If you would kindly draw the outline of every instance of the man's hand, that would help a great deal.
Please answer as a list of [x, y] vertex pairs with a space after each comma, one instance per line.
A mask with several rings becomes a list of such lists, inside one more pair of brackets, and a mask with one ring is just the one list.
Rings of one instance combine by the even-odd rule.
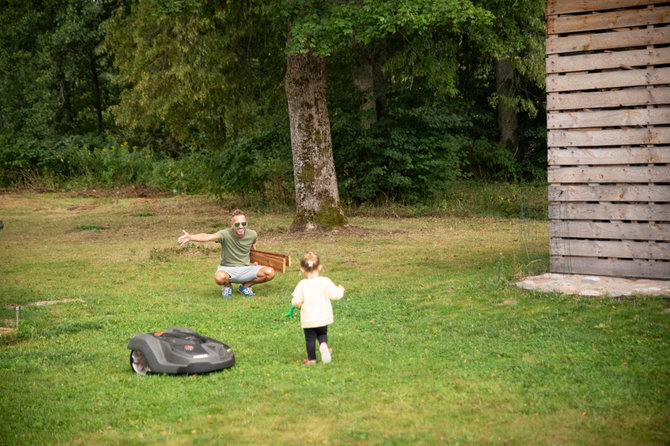
[[182, 245], [191, 240], [191, 235], [187, 232], [184, 229], [183, 231], [183, 232], [185, 234], [178, 238], [178, 242], [181, 246]]

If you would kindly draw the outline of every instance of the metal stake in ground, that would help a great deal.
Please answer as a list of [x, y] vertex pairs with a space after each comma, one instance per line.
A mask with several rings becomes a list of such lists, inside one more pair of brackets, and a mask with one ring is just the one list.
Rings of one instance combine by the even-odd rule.
[[16, 306], [15, 308], [16, 314], [16, 329], [18, 333], [19, 327], [19, 318], [20, 306]]

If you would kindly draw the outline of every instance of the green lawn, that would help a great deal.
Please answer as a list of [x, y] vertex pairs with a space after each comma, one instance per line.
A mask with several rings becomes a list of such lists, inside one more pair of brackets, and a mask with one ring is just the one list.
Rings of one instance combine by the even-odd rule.
[[[522, 229], [546, 237], [546, 222], [486, 217], [350, 218], [351, 228], [334, 233], [310, 235], [289, 233], [291, 215], [249, 213], [250, 227], [259, 231], [259, 249], [291, 254], [295, 265], [302, 253], [312, 250], [320, 255], [328, 277], [347, 288], [344, 299], [334, 303], [335, 321], [329, 331], [333, 363], [304, 366], [304, 340], [297, 316], [286, 318], [291, 292], [300, 278], [296, 265], [269, 283], [256, 286], [257, 298], [246, 298], [237, 293], [225, 302], [212, 279], [220, 256], [216, 244], [177, 246], [180, 231], [212, 232], [228, 224], [228, 211], [201, 197], [147, 198], [72, 198], [65, 195], [0, 194], [0, 218], [6, 226], [0, 233], [0, 326], [15, 326], [15, 305], [22, 305], [19, 331], [0, 336], [0, 444], [353, 444], [667, 444], [670, 439], [670, 315], [667, 299], [638, 297], [620, 300], [528, 292], [512, 285], [523, 270], [520, 243]], [[135, 333], [161, 330], [175, 324], [224, 341], [234, 349], [238, 363], [230, 369], [205, 376], [139, 376], [130, 370], [126, 344]], [[74, 301], [42, 306], [29, 303], [66, 299]]]

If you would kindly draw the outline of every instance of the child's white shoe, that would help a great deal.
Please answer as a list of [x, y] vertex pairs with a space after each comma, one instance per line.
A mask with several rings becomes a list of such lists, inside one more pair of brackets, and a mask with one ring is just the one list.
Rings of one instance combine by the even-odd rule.
[[331, 361], [331, 354], [327, 344], [326, 342], [320, 344], [319, 348], [321, 355], [321, 359], [323, 363], [330, 363]]

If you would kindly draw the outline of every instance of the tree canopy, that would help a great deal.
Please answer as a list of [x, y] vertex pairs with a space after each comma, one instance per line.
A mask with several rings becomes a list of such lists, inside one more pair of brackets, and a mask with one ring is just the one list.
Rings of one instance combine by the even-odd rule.
[[[440, 193], [440, 183], [461, 178], [516, 180], [543, 178], [545, 144], [543, 107], [544, 87], [544, 1], [458, 0], [321, 1], [195, 0], [63, 0], [10, 2], [0, 13], [0, 157], [5, 166], [32, 150], [29, 163], [39, 163], [39, 151], [58, 143], [79, 145], [90, 150], [102, 139], [125, 141], [178, 159], [196, 152], [209, 155], [207, 177], [219, 183], [208, 187], [213, 192], [237, 193], [242, 190], [263, 195], [270, 184], [290, 191], [292, 163], [289, 118], [284, 80], [288, 56], [304, 53], [325, 60], [325, 87], [334, 162], [341, 197], [350, 202], [393, 200], [421, 201]], [[514, 151], [500, 144], [496, 108], [502, 103], [518, 114], [518, 144], [524, 150]], [[514, 72], [512, 92], [501, 95], [496, 88], [496, 61], [508, 60]]]

